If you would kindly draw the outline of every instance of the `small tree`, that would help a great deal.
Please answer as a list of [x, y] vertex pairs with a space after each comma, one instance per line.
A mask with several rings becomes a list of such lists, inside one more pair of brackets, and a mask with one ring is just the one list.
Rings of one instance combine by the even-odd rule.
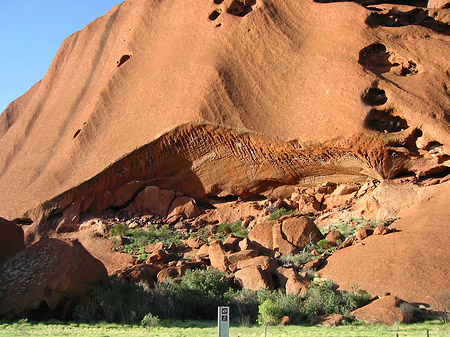
[[264, 325], [264, 331], [265, 337], [267, 333], [267, 329], [269, 325], [273, 325], [278, 323], [281, 316], [281, 310], [279, 306], [273, 301], [270, 299], [266, 299], [259, 307], [258, 323], [262, 325]]

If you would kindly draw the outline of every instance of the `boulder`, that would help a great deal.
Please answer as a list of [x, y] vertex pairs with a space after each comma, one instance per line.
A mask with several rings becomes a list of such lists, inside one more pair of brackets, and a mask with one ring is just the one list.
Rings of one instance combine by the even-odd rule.
[[249, 238], [245, 238], [238, 242], [239, 251], [240, 250], [255, 249], [255, 247], [252, 242]]
[[389, 233], [390, 233], [390, 229], [385, 225], [383, 224], [379, 224], [375, 229], [373, 233], [373, 235], [385, 235]]
[[301, 250], [310, 242], [310, 238], [313, 242], [317, 242], [324, 238], [320, 231], [314, 223], [314, 222], [307, 218], [302, 216], [301, 217], [295, 216], [283, 221], [282, 226], [282, 231], [287, 241], [288, 241]]
[[229, 264], [229, 262], [226, 255], [225, 250], [221, 241], [217, 240], [216, 240], [212, 242], [211, 242], [208, 250], [211, 263], [211, 266], [217, 269], [222, 272], [226, 272], [227, 271], [227, 267]]
[[341, 244], [344, 239], [344, 237], [340, 232], [336, 230], [332, 230], [327, 234], [325, 238], [328, 242], [337, 243], [337, 241], [341, 241]]
[[159, 243], [150, 244], [145, 247], [145, 253], [150, 254], [154, 253], [156, 251], [165, 249], [164, 248], [164, 243], [162, 242], [157, 242]]
[[137, 195], [133, 203], [129, 207], [131, 211], [136, 213], [141, 212], [155, 214], [164, 217], [167, 215], [170, 206], [175, 197], [175, 193], [173, 191], [160, 189], [155, 186], [148, 186]]
[[313, 260], [304, 264], [303, 269], [306, 270], [313, 270], [317, 271], [324, 267], [325, 266], [327, 262], [326, 258], [322, 257], [319, 258], [314, 260]]
[[116, 274], [119, 279], [125, 281], [131, 282], [136, 284], [141, 283], [145, 283], [148, 287], [152, 287], [157, 280], [157, 274], [161, 271], [161, 267], [156, 265], [146, 264], [138, 264], [118, 271]]
[[336, 326], [340, 325], [344, 317], [343, 315], [339, 314], [330, 314], [332, 315], [317, 316], [313, 316], [311, 319], [311, 325], [317, 325], [332, 326]]
[[186, 265], [181, 265], [179, 266], [169, 267], [161, 270], [157, 275], [157, 279], [159, 283], [161, 283], [169, 279], [180, 279], [184, 274], [187, 269], [188, 269]]
[[201, 259], [205, 258], [209, 256], [209, 246], [206, 244], [205, 244], [201, 246], [197, 252], [197, 257]]
[[283, 316], [280, 320], [280, 321], [279, 325], [284, 326], [289, 325], [291, 322], [291, 320], [289, 316]]
[[55, 239], [45, 239], [40, 241], [23, 251], [8, 259], [0, 268], [0, 317], [7, 319], [12, 319], [16, 317], [25, 317], [29, 316], [46, 318], [51, 317], [66, 318], [74, 307], [86, 300], [92, 285], [100, 284], [107, 275], [107, 271], [103, 264], [89, 253], [77, 239], [67, 242]]
[[193, 249], [198, 249], [204, 245], [205, 243], [206, 242], [199, 238], [190, 238], [188, 239], [183, 241], [184, 244], [189, 247]]
[[239, 246], [239, 242], [243, 239], [242, 238], [234, 236], [235, 235], [229, 235], [225, 241], [224, 242], [224, 248], [228, 251], [237, 251]]
[[184, 196], [180, 196], [175, 199], [172, 203], [168, 212], [167, 218], [171, 218], [182, 217], [187, 219], [196, 217], [196, 216], [200, 215], [200, 211], [194, 199]]
[[249, 232], [248, 237], [254, 244], [256, 249], [260, 250], [262, 252], [268, 252], [272, 251], [273, 247], [273, 241], [272, 228], [276, 221], [271, 221], [267, 222], [260, 223], [255, 225], [251, 231]]
[[160, 249], [158, 249], [152, 253], [146, 261], [146, 264], [165, 264], [167, 261], [168, 255], [164, 250]]
[[278, 267], [278, 263], [273, 259], [267, 256], [258, 256], [253, 258], [245, 260], [238, 261], [237, 266], [238, 269], [243, 269], [247, 268], [251, 266], [257, 266], [263, 270], [273, 271]]
[[351, 314], [355, 316], [357, 320], [362, 321], [368, 324], [375, 324], [392, 325], [397, 322], [402, 323], [407, 322], [406, 318], [400, 307], [402, 303], [407, 303], [395, 296], [385, 296], [365, 306], [358, 309], [354, 310]]
[[78, 230], [78, 226], [80, 221], [80, 214], [82, 210], [82, 199], [77, 197], [74, 201], [63, 210], [62, 218], [57, 226], [56, 231], [59, 233], [68, 232], [72, 232]]
[[114, 201], [112, 205], [113, 206], [119, 206], [119, 207], [124, 205], [133, 198], [134, 195], [144, 186], [145, 186], [145, 181], [132, 181], [130, 182], [125, 184], [119, 187], [113, 194]]
[[22, 228], [18, 226], [13, 222], [7, 221], [6, 219], [0, 218], [0, 265], [7, 259], [25, 249], [24, 240], [24, 232]]
[[275, 272], [275, 276], [276, 275], [281, 287], [285, 288], [286, 294], [300, 295], [304, 295], [307, 291], [308, 287], [310, 283], [307, 279], [301, 276], [292, 268], [278, 267]]
[[235, 281], [244, 288], [251, 290], [257, 291], [261, 288], [273, 288], [273, 281], [270, 275], [266, 273], [258, 266], [250, 266], [241, 270], [240, 270], [235, 273]]
[[299, 252], [299, 250], [292, 244], [285, 239], [282, 230], [281, 223], [275, 223], [272, 228], [273, 246], [273, 250], [275, 250], [279, 252], [283, 255], [295, 254]]
[[234, 253], [230, 254], [227, 258], [230, 263], [233, 264], [240, 262], [238, 261], [247, 260], [253, 258], [261, 254], [258, 251], [254, 250], [243, 250], [245, 251], [241, 251]]
[[373, 234], [373, 229], [366, 227], [360, 227], [356, 235], [356, 239], [361, 241], [362, 240]]
[[315, 213], [321, 210], [321, 205], [320, 203], [315, 197], [308, 194], [301, 194], [298, 198], [297, 204], [297, 208], [299, 213], [304, 214]]
[[323, 209], [331, 210], [332, 209], [342, 207], [349, 205], [356, 195], [356, 192], [354, 192], [350, 194], [340, 195], [333, 195], [335, 194], [325, 196], [323, 204]]

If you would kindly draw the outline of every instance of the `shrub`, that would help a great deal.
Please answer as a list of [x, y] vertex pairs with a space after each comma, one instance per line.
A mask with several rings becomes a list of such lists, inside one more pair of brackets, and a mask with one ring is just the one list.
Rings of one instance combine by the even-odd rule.
[[159, 325], [160, 321], [158, 317], [159, 316], [154, 316], [150, 313], [148, 313], [148, 314], [144, 316], [141, 322], [141, 325], [148, 329], [150, 329]]
[[137, 259], [141, 261], [147, 259], [149, 255], [145, 253], [145, 247], [149, 244], [160, 242], [162, 242], [167, 246], [173, 243], [178, 244], [181, 242], [179, 233], [175, 231], [170, 230], [169, 226], [165, 225], [158, 229], [154, 229], [153, 227], [149, 227], [148, 230], [138, 229], [131, 229], [122, 223], [118, 223], [111, 229], [110, 233], [113, 237], [113, 241], [119, 235], [127, 239], [127, 243], [122, 245], [122, 251], [133, 255], [137, 255]]
[[281, 208], [271, 213], [269, 217], [269, 220], [277, 220], [281, 217], [285, 215], [294, 214], [298, 213], [297, 212], [296, 210], [287, 211], [285, 208]]
[[371, 295], [367, 291], [360, 289], [355, 285], [353, 285], [353, 292], [341, 291], [340, 293], [342, 297], [343, 301], [343, 309], [342, 311], [344, 315], [348, 317], [350, 316], [350, 312], [366, 305], [370, 303]]
[[84, 305], [76, 308], [74, 312], [74, 317], [84, 320], [104, 320], [110, 322], [115, 322], [131, 324], [140, 322], [148, 310], [147, 302], [148, 296], [142, 287], [126, 282], [122, 282], [115, 278], [110, 278], [102, 285], [93, 288], [91, 300]]
[[400, 304], [400, 309], [403, 315], [404, 319], [404, 323], [411, 323], [415, 321], [415, 313], [416, 309], [415, 308], [412, 304], [405, 302], [404, 302]]
[[248, 236], [248, 230], [243, 227], [242, 226], [242, 222], [239, 220], [231, 224], [227, 223], [223, 223], [218, 226], [216, 238], [221, 240], [225, 240], [231, 233], [235, 236], [244, 238]]
[[230, 289], [225, 296], [229, 299], [231, 312], [234, 314], [230, 317], [241, 325], [247, 325], [251, 323], [255, 323], [257, 319], [258, 315], [258, 293], [255, 291], [243, 288], [242, 290], [236, 290]]
[[332, 282], [328, 280], [321, 283], [312, 282], [309, 287], [305, 297], [305, 311], [308, 317], [310, 318], [315, 315], [327, 315], [335, 313], [341, 313], [340, 307], [342, 304], [342, 299], [332, 288]]
[[287, 255], [282, 255], [281, 260], [285, 266], [296, 266], [298, 267], [316, 258], [316, 257], [311, 254], [310, 252], [303, 251], [299, 253], [294, 255], [291, 254]]
[[433, 297], [433, 301], [436, 309], [436, 315], [443, 323], [450, 322], [450, 291], [446, 290], [448, 291], [443, 291], [437, 294]]
[[331, 280], [323, 280], [320, 282], [312, 282], [305, 297], [305, 307], [306, 315], [310, 318], [314, 315], [318, 315], [341, 314], [348, 318], [351, 318], [350, 312], [369, 303], [371, 296], [366, 291], [361, 290], [354, 286], [352, 292], [341, 291], [339, 292], [333, 290], [333, 284]]
[[272, 291], [272, 292], [266, 289], [262, 289], [258, 291], [258, 299], [259, 303], [265, 302], [265, 300], [269, 299], [276, 303], [281, 310], [281, 316], [289, 316], [293, 324], [298, 324], [304, 322], [306, 318], [305, 309], [302, 299], [298, 296], [291, 294], [285, 294], [282, 290]]
[[259, 310], [258, 321], [259, 324], [264, 325], [265, 329], [265, 336], [267, 332], [267, 328], [269, 325], [273, 325], [278, 323], [281, 316], [281, 310], [280, 308], [275, 302], [268, 298], [259, 306]]
[[187, 270], [180, 283], [175, 282], [170, 280], [157, 285], [150, 292], [150, 301], [152, 313], [164, 318], [175, 318], [210, 319], [214, 319], [216, 315], [217, 306], [227, 303], [226, 293], [228, 292], [229, 286], [225, 279], [224, 274], [215, 269], [207, 270]]

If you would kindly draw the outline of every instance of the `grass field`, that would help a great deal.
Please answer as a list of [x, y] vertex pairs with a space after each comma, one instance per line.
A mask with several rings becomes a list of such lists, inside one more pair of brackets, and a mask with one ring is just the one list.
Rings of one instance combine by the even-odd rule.
[[[215, 322], [191, 321], [166, 321], [162, 320], [161, 326], [147, 330], [139, 326], [100, 323], [96, 324], [72, 323], [63, 324], [53, 323], [39, 323], [17, 322], [0, 323], [0, 336], [44, 336], [111, 337], [142, 337], [146, 336], [165, 337], [176, 337], [180, 336], [191, 337], [212, 337], [217, 335]], [[387, 326], [356, 324], [334, 327], [287, 326], [283, 327], [279, 326], [269, 327], [267, 336], [324, 337], [344, 336], [349, 337], [377, 337], [381, 336], [398, 337], [427, 337], [427, 329], [430, 337], [450, 337], [450, 323], [442, 324], [436, 321], [406, 325], [400, 324], [389, 327]], [[264, 336], [264, 328], [260, 326], [241, 327], [233, 325], [230, 329], [230, 337], [257, 337]]]

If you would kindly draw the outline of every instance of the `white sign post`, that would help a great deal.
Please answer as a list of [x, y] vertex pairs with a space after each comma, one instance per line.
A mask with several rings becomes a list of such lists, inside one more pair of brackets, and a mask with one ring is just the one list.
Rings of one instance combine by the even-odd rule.
[[218, 337], [229, 337], [229, 319], [230, 321], [229, 307], [227, 306], [219, 306], [218, 309]]

